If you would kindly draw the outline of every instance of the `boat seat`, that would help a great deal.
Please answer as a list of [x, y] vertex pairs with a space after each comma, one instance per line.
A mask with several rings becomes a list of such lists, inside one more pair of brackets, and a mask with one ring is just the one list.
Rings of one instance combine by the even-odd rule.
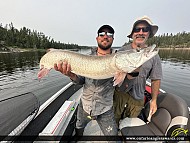
[[[138, 118], [126, 118], [120, 121], [120, 125], [119, 127], [123, 136], [175, 136], [187, 134], [187, 125], [189, 114], [188, 107], [186, 103], [183, 99], [178, 96], [172, 94], [166, 93], [162, 93], [158, 95], [157, 104], [157, 111], [152, 117], [150, 122], [143, 121], [142, 119]], [[144, 114], [148, 119], [149, 112], [150, 102], [148, 102], [145, 106], [144, 110]]]

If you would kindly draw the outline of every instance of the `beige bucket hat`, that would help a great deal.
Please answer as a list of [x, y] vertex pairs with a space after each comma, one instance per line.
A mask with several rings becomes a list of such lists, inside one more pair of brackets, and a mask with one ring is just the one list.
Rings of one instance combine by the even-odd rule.
[[133, 30], [136, 25], [141, 22], [145, 22], [149, 25], [151, 29], [149, 37], [150, 38], [154, 36], [158, 30], [158, 26], [153, 24], [149, 17], [148, 16], [144, 16], [142, 17], [137, 19], [134, 23], [132, 27], [131, 32], [127, 37], [130, 38], [132, 38]]

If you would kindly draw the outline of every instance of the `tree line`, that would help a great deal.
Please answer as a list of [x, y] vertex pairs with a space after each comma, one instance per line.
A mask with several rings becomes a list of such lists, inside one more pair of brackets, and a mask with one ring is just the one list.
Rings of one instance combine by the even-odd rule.
[[176, 34], [175, 35], [171, 33], [172, 34], [165, 34], [153, 37], [149, 39], [148, 40], [148, 44], [155, 44], [159, 47], [166, 48], [190, 48], [190, 32], [186, 32], [185, 31], [181, 32], [180, 34], [180, 32]]
[[[190, 32], [187, 32], [183, 31], [182, 33], [172, 34], [172, 33], [170, 34], [166, 33], [168, 34], [158, 35], [160, 36], [155, 36], [147, 40], [147, 44], [150, 45], [155, 44], [160, 48], [190, 48]], [[123, 45], [125, 45], [131, 42], [130, 40]]]
[[[1, 25], [0, 23], [0, 44], [3, 45], [14, 47], [23, 48], [45, 49], [49, 48], [66, 49], [71, 49], [90, 48], [86, 46], [80, 46], [76, 44], [71, 44], [61, 43], [59, 40], [58, 42], [49, 36], [47, 36], [43, 33], [35, 30], [31, 30], [25, 27], [23, 27], [19, 30], [14, 27], [12, 22], [11, 24], [7, 24], [3, 27], [2, 23]], [[170, 47], [179, 48], [190, 48], [190, 32], [187, 32], [183, 31], [183, 32], [175, 34], [165, 34], [153, 37], [147, 40], [149, 45], [155, 44], [159, 47], [166, 48], [172, 48]]]
[[19, 30], [14, 27], [12, 22], [11, 24], [7, 24], [3, 27], [2, 23], [1, 25], [0, 23], [0, 44], [5, 46], [9, 46], [14, 48], [16, 47], [21, 48], [25, 48], [44, 49], [50, 48], [65, 49], [77, 49], [81, 48], [79, 45], [75, 44], [71, 44], [61, 43], [59, 40], [58, 42], [49, 36], [46, 36], [44, 33], [36, 31], [37, 30], [31, 30], [25, 27], [23, 27]]

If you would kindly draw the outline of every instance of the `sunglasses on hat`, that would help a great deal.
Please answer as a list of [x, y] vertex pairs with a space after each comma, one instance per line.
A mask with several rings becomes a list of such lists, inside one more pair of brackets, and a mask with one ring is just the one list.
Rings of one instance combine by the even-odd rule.
[[133, 33], [134, 31], [136, 33], [141, 31], [142, 28], [142, 32], [149, 32], [150, 30], [150, 28], [149, 27], [145, 27], [139, 28], [141, 27], [136, 27], [133, 29]]
[[105, 32], [104, 32], [97, 33], [99, 34], [97, 35], [102, 37], [106, 35], [111, 38], [113, 38], [113, 33]]

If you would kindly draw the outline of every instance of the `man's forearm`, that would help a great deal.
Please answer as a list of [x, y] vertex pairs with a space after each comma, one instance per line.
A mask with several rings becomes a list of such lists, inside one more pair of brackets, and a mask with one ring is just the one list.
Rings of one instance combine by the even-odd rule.
[[157, 96], [159, 92], [161, 80], [151, 80], [151, 88], [152, 94], [151, 92], [152, 98], [152, 100], [155, 101], [157, 100]]

